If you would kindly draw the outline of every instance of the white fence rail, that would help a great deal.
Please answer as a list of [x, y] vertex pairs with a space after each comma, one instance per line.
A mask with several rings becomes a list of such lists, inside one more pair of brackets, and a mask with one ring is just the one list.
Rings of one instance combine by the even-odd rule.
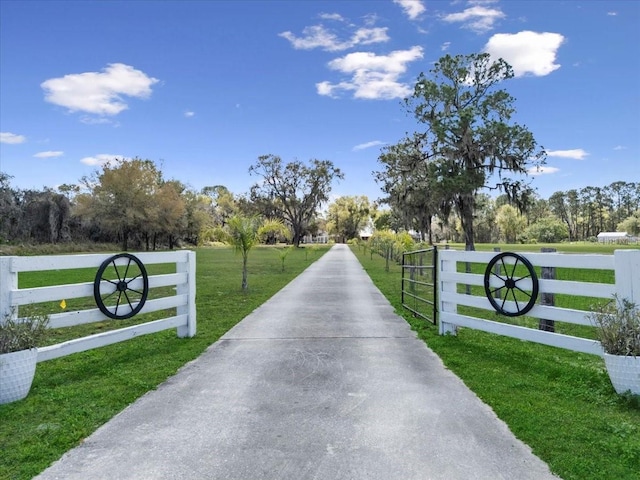
[[[139, 314], [176, 308], [175, 316], [75, 339], [38, 349], [38, 362], [44, 361], [127, 340], [145, 334], [153, 333], [176, 327], [178, 337], [192, 337], [196, 334], [195, 279], [195, 251], [175, 251], [173, 252], [146, 252], [133, 254], [146, 266], [156, 264], [175, 264], [175, 273], [148, 276], [149, 289], [158, 287], [175, 286], [175, 295], [147, 300]], [[9, 316], [16, 318], [20, 317], [20, 307], [42, 302], [67, 300], [75, 298], [90, 297], [94, 295], [94, 282], [27, 288], [19, 288], [19, 274], [23, 272], [41, 272], [55, 270], [90, 268], [97, 268], [113, 254], [88, 254], [86, 255], [67, 255], [22, 257], [14, 256], [0, 257], [0, 323]], [[50, 315], [49, 328], [61, 328], [102, 321], [110, 320], [97, 308], [75, 311], [67, 311]], [[142, 279], [130, 283], [130, 288], [141, 289]]]
[[[466, 306], [495, 311], [487, 297], [458, 293], [458, 285], [484, 285], [484, 275], [457, 272], [457, 262], [489, 263], [496, 253], [486, 252], [447, 250], [438, 251], [439, 309], [440, 334], [455, 334], [458, 327], [466, 327], [581, 352], [599, 355], [604, 353], [598, 341], [478, 318], [458, 313], [458, 306]], [[597, 299], [611, 299], [614, 294], [640, 304], [640, 250], [616, 250], [613, 255], [538, 253], [519, 253], [534, 266], [573, 268], [601, 270], [614, 270], [616, 284], [543, 279], [539, 279], [539, 293], [562, 294], [590, 297]], [[591, 325], [587, 315], [591, 312], [537, 304], [526, 314], [531, 317], [581, 325]], [[526, 289], [530, 286], [531, 280], [524, 280], [521, 288]], [[506, 301], [505, 308], [513, 310], [514, 303]]]

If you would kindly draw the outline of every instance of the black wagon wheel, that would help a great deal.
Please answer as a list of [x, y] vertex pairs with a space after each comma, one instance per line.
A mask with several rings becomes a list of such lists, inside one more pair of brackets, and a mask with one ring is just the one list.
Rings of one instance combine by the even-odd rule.
[[[128, 319], [140, 312], [144, 305], [148, 295], [149, 288], [147, 271], [142, 262], [136, 256], [126, 253], [121, 253], [108, 258], [100, 266], [96, 274], [94, 282], [94, 298], [98, 307], [103, 314], [113, 319]], [[106, 306], [107, 302], [112, 306]]]
[[[497, 312], [505, 316], [514, 317], [526, 314], [532, 309], [536, 302], [539, 290], [538, 278], [534, 269], [530, 262], [524, 257], [515, 253], [504, 252], [495, 256], [487, 265], [484, 275], [484, 283], [485, 293], [491, 304]], [[531, 289], [525, 289], [523, 283], [518, 283], [528, 278], [531, 278]], [[512, 301], [515, 305], [516, 311], [506, 309], [506, 301]], [[491, 280], [496, 278], [499, 280], [493, 282], [495, 286], [491, 286]], [[498, 273], [496, 266], [500, 267]]]

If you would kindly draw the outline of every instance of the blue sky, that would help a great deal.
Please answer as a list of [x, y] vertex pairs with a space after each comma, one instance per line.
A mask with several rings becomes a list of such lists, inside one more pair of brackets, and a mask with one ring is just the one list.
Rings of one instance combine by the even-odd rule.
[[517, 121], [527, 126], [548, 153], [547, 166], [532, 179], [544, 199], [557, 190], [607, 185], [616, 180], [640, 181], [640, 1], [414, 1], [410, 0], [298, 1], [22, 1], [0, 0], [0, 171], [11, 175], [14, 188], [39, 188], [77, 182], [109, 159], [138, 157], [158, 162], [167, 178], [176, 178], [196, 189], [223, 184], [236, 194], [245, 193], [257, 179], [247, 172], [260, 154], [276, 154], [287, 160], [329, 159], [346, 174], [344, 180], [334, 185], [333, 196], [363, 194], [374, 200], [383, 195], [370, 172], [380, 168], [377, 159], [383, 145], [396, 143], [407, 133], [420, 128], [400, 105], [420, 72], [427, 72], [440, 56], [486, 51], [511, 63], [517, 76], [503, 85], [516, 99]]

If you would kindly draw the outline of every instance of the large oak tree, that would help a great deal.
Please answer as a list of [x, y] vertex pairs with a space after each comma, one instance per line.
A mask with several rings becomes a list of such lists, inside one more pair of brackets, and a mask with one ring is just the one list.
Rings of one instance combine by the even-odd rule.
[[373, 209], [367, 197], [363, 195], [358, 196], [343, 196], [338, 198], [329, 205], [327, 216], [327, 228], [330, 234], [334, 234], [340, 238], [343, 243], [354, 238], [359, 238], [360, 231], [366, 226]]
[[459, 212], [467, 250], [475, 249], [473, 221], [476, 193], [483, 188], [496, 189], [505, 193], [512, 204], [523, 206], [532, 192], [525, 181], [507, 177], [512, 173], [525, 176], [529, 169], [544, 162], [545, 152], [537, 144], [532, 133], [524, 126], [512, 121], [515, 99], [501, 87], [503, 82], [513, 77], [513, 69], [503, 59], [495, 60], [485, 53], [442, 57], [427, 74], [420, 74], [412, 95], [405, 100], [406, 107], [425, 128], [414, 135], [424, 147], [422, 160], [434, 164], [433, 174], [442, 194], [442, 200]]
[[270, 154], [261, 156], [255, 164], [251, 166], [249, 170], [250, 174], [262, 177], [262, 181], [251, 188], [251, 200], [260, 203], [268, 203], [280, 218], [289, 224], [292, 230], [292, 240], [294, 245], [298, 246], [306, 230], [316, 215], [318, 208], [329, 199], [332, 184], [335, 179], [343, 179], [343, 174], [331, 161], [312, 159], [307, 165], [297, 159], [285, 164], [279, 156]]
[[78, 196], [80, 214], [94, 222], [105, 232], [115, 235], [120, 239], [123, 251], [128, 249], [129, 240], [132, 235], [149, 229], [149, 218], [156, 218], [154, 195], [161, 181], [161, 173], [152, 161], [136, 159], [130, 161], [116, 160], [103, 166], [102, 172], [96, 172], [92, 177], [82, 179], [88, 192]]

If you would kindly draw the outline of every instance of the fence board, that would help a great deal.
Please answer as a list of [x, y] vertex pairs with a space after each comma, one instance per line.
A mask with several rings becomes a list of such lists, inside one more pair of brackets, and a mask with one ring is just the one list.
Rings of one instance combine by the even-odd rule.
[[[614, 262], [613, 255], [583, 254], [546, 253], [534, 252], [526, 252], [518, 251], [517, 253], [525, 257], [534, 265], [541, 265], [550, 267], [581, 268], [603, 270], [614, 270]], [[458, 262], [487, 263], [498, 254], [494, 252], [484, 252], [474, 251], [452, 250], [439, 250], [439, 252], [444, 258], [454, 260]]]
[[[564, 308], [554, 306], [536, 305], [527, 314], [527, 316], [537, 318], [547, 318], [551, 320], [580, 325], [592, 326], [591, 321], [586, 317], [590, 312], [581, 310]], [[458, 293], [449, 292], [440, 294], [442, 301], [450, 302], [459, 305], [484, 309], [492, 312], [497, 313], [486, 297], [462, 294]], [[511, 301], [505, 301], [505, 307], [510, 311], [516, 311], [515, 303]]]
[[116, 330], [88, 336], [76, 339], [50, 346], [38, 348], [38, 362], [46, 361], [75, 353], [77, 353], [123, 341], [139, 336], [152, 333], [156, 333], [171, 328], [175, 328], [187, 325], [187, 315], [176, 316]]
[[[54, 301], [62, 299], [88, 297], [93, 297], [93, 282], [82, 283], [43, 287], [26, 288], [11, 291], [11, 303], [18, 306], [41, 302]], [[188, 274], [184, 273], [178, 273], [149, 276], [149, 288], [153, 288], [176, 285], [187, 283]], [[134, 280], [130, 284], [130, 288], [140, 290], [142, 290], [143, 285], [142, 278]]]
[[602, 347], [598, 341], [576, 337], [524, 327], [496, 322], [488, 320], [484, 320], [464, 315], [441, 312], [440, 317], [441, 322], [502, 335], [552, 346], [590, 354], [603, 356], [603, 351]]
[[[60, 313], [50, 315], [49, 328], [62, 328], [101, 321], [116, 321], [118, 320], [108, 319], [98, 308]], [[147, 300], [140, 314], [148, 313], [165, 309], [179, 307], [187, 304], [188, 300], [188, 295], [184, 294], [150, 300]], [[137, 302], [132, 304], [133, 308], [137, 307]], [[115, 307], [108, 307], [110, 311]]]
[[[12, 257], [12, 261], [11, 272], [17, 272], [59, 270], [83, 268], [96, 268], [105, 260], [115, 254], [109, 253], [107, 254], [54, 255], [50, 256], [24, 256]], [[139, 252], [131, 254], [138, 258], [145, 264], [182, 263], [187, 261], [188, 251], [179, 250], [171, 252]]]

